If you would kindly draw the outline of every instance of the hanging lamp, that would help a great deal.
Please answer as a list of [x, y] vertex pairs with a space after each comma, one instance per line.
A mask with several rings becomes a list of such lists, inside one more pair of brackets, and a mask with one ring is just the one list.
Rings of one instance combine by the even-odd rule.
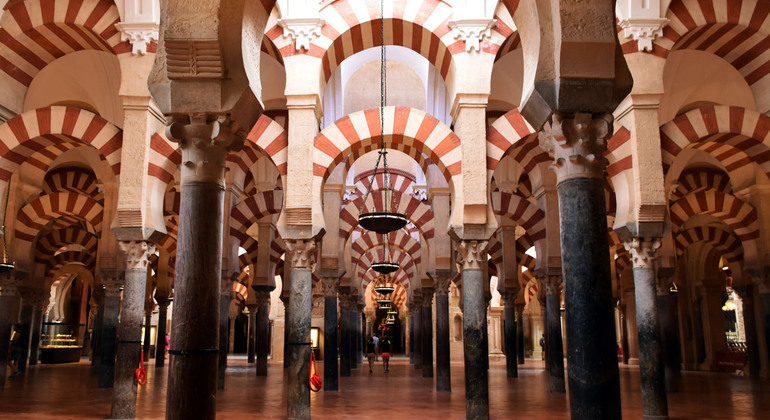
[[8, 256], [6, 239], [5, 222], [7, 211], [10, 187], [10, 184], [6, 184], [6, 195], [2, 220], [2, 233], [3, 251], [2, 260], [0, 263], [0, 274], [7, 273], [15, 268], [15, 264], [9, 260]]
[[394, 286], [386, 284], [384, 279], [379, 281], [377, 285], [375, 285], [374, 289], [378, 294], [383, 295], [388, 295], [394, 292], [395, 289]]
[[386, 299], [377, 299], [376, 301], [379, 307], [385, 309], [385, 308], [389, 308], [391, 303], [392, 303], [391, 299], [384, 298]]
[[[384, 138], [384, 109], [386, 105], [386, 52], [384, 28], [384, 0], [381, 0], [381, 26], [380, 30], [381, 40], [381, 79], [380, 124], [380, 148], [378, 157], [359, 211], [359, 225], [365, 229], [384, 235], [402, 228], [408, 223], [407, 217], [403, 214], [392, 211], [388, 192], [390, 188], [390, 175], [387, 162], [387, 151]], [[363, 213], [364, 207], [374, 184], [378, 170], [381, 161], [382, 161], [383, 187], [383, 211]]]
[[381, 274], [390, 274], [398, 270], [400, 267], [399, 263], [392, 262], [392, 256], [390, 251], [389, 240], [389, 235], [385, 234], [385, 240], [383, 243], [383, 258], [386, 260], [384, 261], [372, 263], [370, 267], [374, 270]]

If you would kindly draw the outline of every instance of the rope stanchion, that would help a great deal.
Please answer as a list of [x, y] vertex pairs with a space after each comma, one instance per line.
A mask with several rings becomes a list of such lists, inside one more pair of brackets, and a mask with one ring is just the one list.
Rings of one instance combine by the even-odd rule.
[[317, 373], [316, 363], [314, 353], [311, 349], [310, 356], [310, 369], [309, 382], [310, 390], [314, 392], [320, 391], [322, 386], [322, 381], [321, 377]]
[[136, 369], [135, 374], [137, 381], [138, 385], [145, 385], [147, 381], [146, 371], [145, 370], [143, 362], [143, 351], [142, 349], [140, 356], [140, 361], [139, 368]]

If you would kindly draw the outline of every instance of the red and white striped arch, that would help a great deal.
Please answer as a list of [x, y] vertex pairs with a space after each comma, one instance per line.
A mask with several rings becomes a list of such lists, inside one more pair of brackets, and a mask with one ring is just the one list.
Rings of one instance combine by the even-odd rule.
[[615, 264], [616, 276], [620, 276], [625, 270], [632, 266], [631, 258], [630, 254], [626, 251], [624, 247], [617, 248], [617, 254], [614, 263]]
[[97, 251], [98, 241], [98, 237], [92, 233], [77, 226], [72, 226], [65, 229], [60, 229], [54, 230], [39, 239], [35, 245], [36, 252], [35, 261], [39, 263], [45, 263], [58, 250], [63, 247], [74, 244], [82, 246], [88, 252], [95, 255]]
[[[378, 262], [386, 261], [386, 257], [383, 250], [380, 246], [379, 248], [372, 248], [368, 250], [357, 260], [352, 261], [354, 262], [356, 278], [363, 278], [365, 273], [370, 270], [371, 264]], [[390, 261], [400, 265], [400, 270], [404, 271], [411, 277], [416, 277], [417, 271], [417, 267], [412, 256], [400, 249], [396, 248], [391, 248], [391, 256]]]
[[243, 254], [239, 255], [239, 267], [242, 271], [246, 267], [253, 264], [257, 263], [258, 253], [258, 243], [255, 239], [251, 237], [247, 237], [244, 241], [241, 242], [240, 247], [247, 251]]
[[362, 279], [362, 289], [366, 289], [370, 283], [382, 277], [391, 279], [384, 282], [386, 283], [395, 284], [400, 284], [404, 288], [408, 290], [410, 287], [410, 282], [409, 277], [405, 271], [400, 269], [395, 272], [389, 275], [385, 276], [372, 270], [369, 270]]
[[233, 286], [232, 290], [237, 295], [234, 297], [240, 301], [246, 301], [248, 298], [248, 288], [242, 283], [238, 281], [234, 281], [236, 282], [233, 282]]
[[40, 196], [27, 204], [18, 211], [15, 233], [15, 239], [23, 241], [32, 242], [38, 233], [49, 221], [62, 217], [69, 216], [75, 220], [81, 220], [89, 222], [97, 232], [100, 232], [103, 215], [103, 205], [89, 197], [69, 192], [58, 192]]
[[671, 193], [671, 200], [675, 201], [689, 193], [713, 189], [727, 193], [732, 193], [732, 188], [729, 176], [720, 170], [703, 168], [685, 169], [680, 175], [674, 190]]
[[98, 150], [102, 159], [106, 160], [116, 176], [120, 171], [120, 160], [122, 141], [122, 131], [96, 114], [74, 107], [52, 106], [23, 112], [0, 126], [0, 180], [7, 182], [22, 163], [29, 163], [44, 173], [57, 155], [44, 157], [44, 161], [32, 157], [35, 153], [50, 146], [65, 143], [85, 144], [92, 146]]
[[[256, 149], [267, 155], [275, 166], [282, 177], [287, 175], [287, 171], [286, 164], [288, 156], [288, 135], [283, 126], [269, 117], [263, 114], [257, 121], [247, 136], [247, 141], [256, 146]], [[255, 161], [257, 159], [249, 158]]]
[[700, 226], [681, 231], [675, 235], [675, 241], [677, 256], [681, 255], [689, 246], [695, 243], [703, 243], [707, 244], [721, 252], [723, 257], [730, 263], [737, 263], [743, 261], [743, 247], [740, 239], [731, 232], [711, 226]]
[[279, 213], [281, 211], [283, 202], [283, 192], [279, 190], [273, 191], [263, 191], [247, 198], [231, 209], [230, 220], [230, 234], [238, 239], [242, 242], [248, 238], [246, 231], [259, 219], [265, 216]]
[[549, 156], [540, 148], [534, 130], [519, 112], [516, 107], [499, 118], [487, 128], [487, 163], [488, 179], [490, 179], [496, 167], [512, 146], [517, 146], [511, 151], [511, 155], [523, 168], [525, 173], [530, 171], [538, 163]]
[[[390, 210], [406, 215], [409, 221], [415, 225], [421, 234], [426, 240], [434, 237], [434, 214], [430, 206], [411, 196], [396, 191], [389, 194], [392, 198]], [[340, 237], [346, 240], [358, 225], [358, 220], [359, 210], [363, 201], [363, 197], [358, 197], [343, 207], [340, 213], [339, 228], [339, 233]], [[374, 191], [369, 196], [363, 209], [363, 212], [375, 212], [384, 211], [383, 204], [383, 191]]]
[[[404, 230], [400, 230], [395, 232], [390, 232], [389, 237], [390, 245], [395, 248], [402, 249], [414, 258], [415, 263], [418, 264], [421, 262], [421, 245]], [[351, 258], [354, 261], [360, 258], [366, 252], [372, 248], [381, 247], [384, 240], [384, 236], [371, 231], [368, 231], [352, 243]]]
[[176, 186], [172, 186], [172, 187], [168, 189], [164, 196], [163, 217], [175, 215], [179, 216], [180, 209], [181, 193], [177, 190]]
[[44, 193], [49, 194], [53, 192], [68, 191], [83, 194], [91, 197], [98, 201], [103, 201], [103, 194], [99, 190], [98, 180], [92, 171], [76, 167], [66, 167], [53, 170], [46, 174], [42, 188]]
[[[388, 106], [384, 109], [386, 147], [402, 151], [420, 164], [424, 172], [428, 173], [428, 162], [423, 158], [423, 154], [437, 165], [450, 186], [460, 185], [462, 155], [460, 140], [451, 129], [437, 119], [422, 111], [413, 108]], [[314, 189], [318, 195], [324, 182], [338, 164], [345, 159], [355, 156], [359, 153], [379, 149], [380, 139], [380, 110], [376, 108], [353, 113], [338, 120], [319, 133], [314, 140], [313, 168], [314, 180]]]
[[755, 243], [759, 236], [759, 227], [757, 214], [754, 207], [733, 195], [715, 190], [706, 190], [688, 194], [675, 202], [670, 207], [670, 216], [674, 232], [678, 232], [689, 218], [698, 215], [710, 215], [721, 220], [731, 228], [743, 243], [745, 251], [749, 254], [749, 248], [756, 247]]
[[93, 269], [95, 264], [95, 256], [85, 251], [66, 251], [52, 257], [48, 262], [46, 266], [46, 271], [50, 277], [52, 275], [63, 266], [69, 264], [76, 264], [81, 265], [89, 269]]
[[[391, 189], [403, 193], [410, 193], [415, 182], [414, 177], [409, 174], [401, 174], [399, 170], [389, 169], [390, 177], [390, 184], [387, 189]], [[355, 183], [357, 193], [363, 196], [371, 183], [371, 177], [373, 169], [362, 174], [363, 176], [359, 175], [360, 178]], [[375, 176], [371, 191], [384, 190], [384, 175], [380, 172]]]
[[[54, 60], [72, 52], [84, 50], [93, 50], [119, 54], [131, 52], [132, 48], [128, 42], [122, 42], [119, 31], [114, 25], [120, 21], [118, 9], [113, 1], [105, 0], [27, 0], [9, 2], [0, 20], [0, 70], [21, 85], [28, 87], [38, 72]], [[148, 52], [154, 53], [157, 47], [157, 43], [151, 43], [148, 47]]]
[[157, 246], [159, 249], [163, 249], [167, 252], [169, 256], [174, 256], [176, 253], [177, 244], [176, 235], [172, 235], [170, 234], [165, 235], [162, 239], [158, 241]]
[[525, 198], [518, 195], [499, 191], [491, 193], [493, 213], [511, 219], [524, 228], [532, 241], [537, 241], [545, 238], [546, 234], [545, 227], [545, 213], [534, 204]]

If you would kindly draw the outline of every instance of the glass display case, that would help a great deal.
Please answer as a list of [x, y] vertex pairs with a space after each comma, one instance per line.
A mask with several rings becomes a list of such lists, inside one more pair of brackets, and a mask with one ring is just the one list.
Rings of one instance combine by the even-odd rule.
[[83, 347], [82, 341], [85, 330], [85, 325], [81, 324], [43, 323], [42, 328], [40, 351], [41, 351], [40, 358], [41, 363], [66, 363], [79, 361]]

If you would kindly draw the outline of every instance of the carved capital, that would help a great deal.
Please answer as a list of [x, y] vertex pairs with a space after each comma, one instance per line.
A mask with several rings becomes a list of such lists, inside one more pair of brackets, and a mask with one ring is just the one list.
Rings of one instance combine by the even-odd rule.
[[340, 283], [339, 278], [333, 277], [322, 277], [321, 280], [324, 296], [329, 297], [337, 297], [338, 292], [339, 284]]
[[118, 245], [124, 253], [126, 257], [126, 270], [147, 270], [149, 255], [155, 253], [155, 245], [146, 241], [119, 241]]
[[172, 303], [172, 299], [167, 298], [163, 299], [158, 299], [156, 296], [156, 300], [158, 304], [159, 311], [167, 311], [168, 306]]
[[523, 303], [517, 303], [514, 305], [517, 316], [518, 317], [524, 316], [523, 315], [523, 313], [526, 305]]
[[254, 296], [257, 306], [260, 307], [266, 306], [269, 304], [270, 300], [270, 292], [266, 291], [256, 291], [254, 292]]
[[278, 20], [278, 24], [283, 28], [283, 37], [291, 39], [295, 44], [295, 50], [300, 53], [303, 49], [308, 53], [310, 49], [310, 45], [313, 40], [322, 36], [321, 28], [325, 25], [325, 21], [318, 18], [287, 18]]
[[152, 22], [122, 22], [114, 24], [121, 34], [121, 41], [128, 42], [132, 45], [132, 55], [146, 55], [147, 51], [147, 47], [150, 43], [159, 41], [159, 24]]
[[514, 306], [517, 298], [520, 292], [520, 289], [510, 288], [505, 288], [501, 293], [502, 298], [504, 302], [504, 307], [510, 307]]
[[556, 173], [558, 182], [575, 177], [586, 177], [601, 178], [608, 161], [602, 156], [607, 147], [607, 140], [611, 137], [613, 130], [612, 122], [613, 118], [611, 114], [604, 114], [597, 118], [587, 113], [578, 113], [571, 119], [556, 111], [545, 124], [539, 134], [540, 147], [549, 153], [554, 160], [551, 167]]
[[482, 269], [486, 263], [487, 258], [486, 249], [488, 242], [486, 241], [470, 240], [462, 240], [457, 243], [455, 248], [458, 254], [458, 265], [462, 270], [469, 269]]
[[285, 239], [284, 242], [287, 249], [286, 253], [291, 264], [290, 266], [296, 268], [303, 268], [313, 270], [315, 265], [315, 257], [316, 243], [314, 239]]
[[497, 23], [496, 19], [462, 19], [464, 20], [450, 21], [447, 25], [456, 32], [454, 38], [465, 42], [465, 48], [466, 52], [470, 52], [475, 49], [477, 53], [481, 51], [481, 42], [486, 38], [491, 38], [491, 30]]
[[542, 286], [545, 290], [545, 295], [551, 295], [560, 296], [561, 291], [562, 279], [562, 275], [543, 275], [537, 277]]
[[182, 151], [182, 161], [181, 170], [183, 182], [190, 180], [213, 180], [219, 182], [224, 186], [224, 176], [227, 169], [226, 164], [227, 155], [231, 151], [239, 151], [243, 146], [246, 133], [241, 130], [235, 130], [223, 121], [223, 118], [200, 113], [201, 114], [192, 114], [184, 118], [178, 117], [166, 128], [166, 134], [169, 139], [179, 143]]
[[770, 277], [767, 273], [762, 275], [750, 275], [751, 280], [757, 287], [757, 291], [761, 294], [770, 294]]
[[623, 34], [625, 38], [632, 38], [638, 43], [638, 51], [643, 52], [652, 52], [652, 43], [656, 37], [663, 36], [663, 28], [669, 23], [669, 19], [665, 18], [630, 18], [621, 20], [618, 25], [624, 30]]
[[123, 273], [119, 271], [113, 270], [103, 270], [100, 272], [102, 280], [102, 285], [104, 289], [104, 293], [105, 297], [112, 297], [119, 296], [121, 291], [123, 287]]
[[435, 296], [448, 296], [451, 283], [451, 277], [445, 276], [436, 276], [434, 279]]
[[630, 252], [634, 269], [635, 268], [645, 268], [654, 269], [654, 265], [658, 250], [661, 246], [661, 241], [657, 238], [632, 238], [631, 240], [624, 242], [625, 249]]
[[425, 307], [431, 307], [432, 305], [433, 300], [434, 290], [433, 288], [422, 288], [422, 306]]
[[23, 277], [18, 276], [15, 271], [9, 271], [11, 272], [4, 273], [0, 275], [0, 296], [19, 296], [19, 287], [22, 283]]
[[156, 306], [154, 301], [151, 299], [145, 302], [145, 313], [150, 316], [155, 307]]

